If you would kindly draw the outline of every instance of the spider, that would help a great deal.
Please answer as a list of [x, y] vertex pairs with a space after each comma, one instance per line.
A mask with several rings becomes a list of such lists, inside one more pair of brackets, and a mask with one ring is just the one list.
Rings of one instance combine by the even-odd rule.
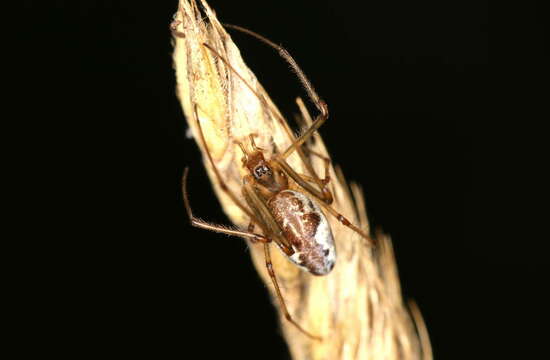
[[[285, 318], [303, 333], [315, 340], [321, 339], [302, 328], [289, 313], [279, 287], [271, 259], [270, 244], [274, 242], [289, 260], [314, 275], [319, 276], [327, 275], [334, 267], [336, 259], [336, 252], [333, 235], [328, 221], [321, 207], [337, 218], [340, 223], [352, 229], [372, 244], [372, 238], [331, 207], [333, 197], [328, 187], [329, 182], [330, 159], [307, 148], [307, 154], [320, 157], [325, 163], [324, 179], [318, 177], [302, 147], [328, 118], [328, 106], [318, 95], [312, 85], [296, 62], [285, 49], [262, 36], [245, 28], [224, 24], [226, 26], [248, 34], [273, 47], [294, 70], [310, 98], [320, 113], [304, 132], [297, 139], [284, 120], [279, 119], [292, 143], [283, 152], [274, 154], [268, 159], [264, 154], [264, 150], [256, 146], [253, 133], [249, 135], [249, 149], [241, 142], [236, 142], [243, 154], [242, 165], [247, 172], [242, 181], [242, 195], [244, 203], [228, 188], [214, 162], [206, 141], [198, 116], [196, 103], [193, 107], [193, 115], [197, 125], [200, 139], [204, 145], [206, 155], [221, 188], [250, 220], [247, 230], [234, 229], [200, 220], [193, 215], [188, 196], [187, 181], [189, 169], [185, 169], [183, 179], [183, 197], [186, 210], [192, 226], [248, 239], [253, 243], [263, 243], [266, 268], [273, 284]], [[297, 173], [285, 160], [296, 151], [311, 176]], [[204, 43], [207, 48], [242, 80], [251, 91], [268, 107], [267, 103], [238, 73], [231, 65], [208, 44]], [[257, 226], [261, 233], [255, 231]]]

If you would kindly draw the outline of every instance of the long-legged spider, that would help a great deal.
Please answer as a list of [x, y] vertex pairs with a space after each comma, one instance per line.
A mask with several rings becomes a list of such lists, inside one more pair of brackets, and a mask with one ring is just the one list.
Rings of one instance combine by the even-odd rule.
[[[262, 149], [256, 146], [253, 135], [249, 135], [250, 147], [248, 151], [242, 142], [236, 142], [243, 153], [242, 165], [249, 173], [243, 177], [242, 193], [246, 206], [226, 185], [211, 155], [198, 117], [197, 106], [193, 104], [193, 115], [197, 125], [200, 139], [221, 189], [250, 219], [247, 230], [232, 229], [200, 220], [194, 216], [188, 198], [187, 184], [188, 168], [185, 169], [183, 179], [183, 198], [190, 221], [193, 226], [217, 232], [249, 239], [254, 243], [262, 242], [264, 250], [266, 267], [275, 289], [280, 304], [286, 319], [307, 336], [317, 340], [321, 339], [302, 328], [289, 313], [279, 287], [272, 264], [269, 244], [274, 241], [283, 253], [294, 263], [315, 275], [321, 276], [329, 273], [335, 265], [336, 253], [332, 232], [328, 221], [321, 209], [311, 198], [318, 200], [319, 205], [336, 218], [343, 225], [349, 227], [372, 244], [372, 238], [331, 207], [333, 197], [328, 187], [329, 181], [330, 159], [309, 149], [307, 154], [321, 157], [325, 163], [325, 174], [323, 180], [316, 174], [310, 161], [303, 151], [302, 146], [328, 118], [328, 106], [319, 96], [296, 62], [286, 50], [260, 35], [246, 29], [232, 25], [225, 25], [249, 34], [276, 49], [294, 70], [312, 101], [320, 113], [300, 137], [296, 138], [284, 120], [276, 115], [292, 142], [282, 153], [273, 155], [267, 160]], [[286, 160], [294, 151], [298, 153], [310, 175], [302, 175], [293, 170]], [[266, 100], [258, 94], [232, 66], [209, 45], [204, 45], [231, 69], [261, 101], [268, 108]], [[261, 234], [255, 231], [256, 226], [261, 230]]]

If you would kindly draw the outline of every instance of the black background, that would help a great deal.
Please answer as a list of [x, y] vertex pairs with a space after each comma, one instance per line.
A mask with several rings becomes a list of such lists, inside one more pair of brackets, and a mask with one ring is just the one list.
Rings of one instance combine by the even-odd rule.
[[[363, 185], [371, 223], [392, 235], [405, 298], [415, 299], [424, 315], [437, 358], [478, 358], [480, 353], [508, 355], [529, 331], [530, 316], [521, 310], [537, 306], [539, 299], [531, 290], [541, 262], [512, 240], [495, 235], [483, 206], [484, 194], [476, 188], [494, 163], [490, 155], [477, 153], [495, 136], [494, 127], [508, 112], [501, 93], [502, 78], [521, 77], [541, 63], [544, 39], [540, 18], [535, 11], [517, 17], [502, 29], [490, 26], [487, 1], [445, 2], [434, 1], [360, 2], [264, 2], [210, 1], [222, 21], [248, 27], [283, 45], [293, 54], [330, 108], [331, 118], [320, 130], [334, 158], [348, 178]], [[75, 215], [82, 224], [72, 235], [73, 246], [65, 248], [75, 272], [64, 269], [58, 287], [75, 295], [75, 302], [68, 304], [74, 325], [86, 329], [75, 347], [78, 354], [96, 351], [108, 344], [116, 345], [121, 353], [150, 354], [156, 358], [202, 352], [194, 358], [217, 358], [220, 353], [239, 358], [286, 359], [287, 355], [267, 293], [252, 267], [245, 242], [189, 227], [181, 200], [180, 181], [184, 166], [190, 166], [190, 197], [197, 215], [212, 222], [228, 223], [207, 181], [195, 143], [185, 138], [186, 123], [174, 91], [169, 24], [177, 2], [55, 1], [38, 9], [33, 2], [24, 3], [36, 18], [25, 27], [34, 39], [33, 66], [40, 66], [47, 92], [40, 112], [61, 121], [65, 140], [71, 145], [63, 148], [72, 177], [73, 201], [87, 209]], [[245, 59], [285, 114], [296, 112], [294, 98], [304, 93], [284, 62], [272, 50], [242, 34], [233, 34]], [[85, 152], [71, 154], [71, 148], [84, 145]], [[522, 65], [509, 67], [519, 57]]]

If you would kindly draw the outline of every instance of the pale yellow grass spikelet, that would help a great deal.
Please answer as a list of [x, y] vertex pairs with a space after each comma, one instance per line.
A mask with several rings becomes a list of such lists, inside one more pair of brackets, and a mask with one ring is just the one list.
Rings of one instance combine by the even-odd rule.
[[[272, 246], [273, 264], [289, 311], [298, 323], [312, 333], [323, 337], [323, 341], [312, 341], [281, 317], [281, 325], [292, 356], [296, 359], [430, 359], [431, 355], [428, 336], [418, 309], [413, 305], [413, 318], [403, 301], [390, 238], [383, 234], [376, 234], [377, 246], [374, 250], [366, 241], [332, 216], [328, 216], [336, 242], [338, 256], [335, 268], [326, 276], [316, 277], [300, 269]], [[256, 134], [256, 144], [265, 151], [266, 158], [287, 147], [291, 141], [277, 118], [281, 116], [255, 77], [242, 60], [238, 49], [205, 1], [181, 0], [172, 25], [174, 35], [174, 62], [177, 78], [177, 92], [194, 138], [199, 139], [197, 123], [193, 113], [193, 104], [197, 105], [198, 115], [210, 152], [228, 188], [241, 199], [242, 176], [247, 174], [241, 163], [242, 154], [235, 141], [247, 143], [249, 134]], [[349, 188], [339, 167], [330, 167], [331, 189], [334, 196], [333, 208], [369, 233], [366, 211], [361, 188], [354, 183]], [[216, 192], [227, 215], [236, 226], [246, 229], [249, 220], [221, 189], [205, 155], [205, 164]], [[256, 269], [273, 294], [273, 287], [266, 270], [262, 245], [251, 245], [250, 250]], [[299, 173], [308, 173], [299, 157], [294, 154], [287, 161]], [[312, 150], [330, 157], [320, 137], [316, 134]], [[317, 157], [311, 157], [312, 163], [318, 174], [323, 174], [324, 162]], [[299, 98], [298, 104], [304, 124], [312, 120]], [[269, 109], [247, 86], [236, 73], [243, 77], [250, 86], [268, 102]], [[203, 43], [208, 44], [233, 67], [233, 71], [211, 51]], [[198, 140], [203, 155], [206, 147]]]

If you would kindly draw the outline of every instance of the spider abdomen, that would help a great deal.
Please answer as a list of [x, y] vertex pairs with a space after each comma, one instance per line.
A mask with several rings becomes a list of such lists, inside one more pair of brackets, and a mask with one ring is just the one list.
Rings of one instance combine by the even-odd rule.
[[291, 190], [284, 190], [271, 197], [267, 204], [276, 221], [282, 230], [284, 235], [291, 243], [295, 253], [289, 257], [292, 262], [306, 269], [311, 273], [315, 275], [325, 275], [329, 273], [334, 266], [336, 258], [336, 254], [333, 236], [328, 222], [318, 205], [303, 194], [299, 192]]

